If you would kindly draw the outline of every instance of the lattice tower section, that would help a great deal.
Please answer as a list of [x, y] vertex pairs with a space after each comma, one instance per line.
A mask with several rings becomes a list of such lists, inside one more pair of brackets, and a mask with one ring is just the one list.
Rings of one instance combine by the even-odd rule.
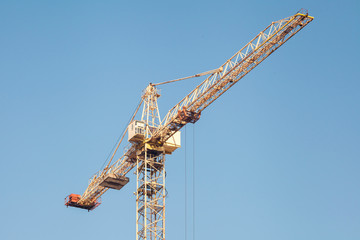
[[165, 158], [165, 154], [163, 148], [157, 148], [146, 143], [153, 133], [159, 126], [161, 121], [157, 101], [160, 94], [155, 86], [149, 85], [145, 90], [142, 97], [144, 102], [142, 116], [142, 120], [146, 125], [144, 145], [138, 153], [137, 156], [137, 168], [136, 172], [137, 176], [136, 207], [137, 218], [136, 219], [136, 240], [160, 240], [165, 239]]
[[165, 165], [165, 154], [161, 152], [155, 151], [145, 148], [144, 155], [142, 156], [138, 156], [137, 165], [137, 188], [136, 205], [137, 217], [136, 221], [137, 225], [136, 229], [137, 240], [147, 239], [148, 240], [160, 240], [165, 239]]

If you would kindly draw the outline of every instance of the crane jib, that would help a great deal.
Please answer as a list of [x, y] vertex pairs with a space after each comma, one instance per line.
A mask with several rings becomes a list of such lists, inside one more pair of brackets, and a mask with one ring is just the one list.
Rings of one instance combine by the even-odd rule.
[[[178, 132], [184, 126], [188, 123], [196, 123], [200, 118], [202, 111], [218, 98], [287, 41], [313, 20], [313, 17], [308, 16], [307, 12], [299, 12], [294, 15], [272, 23], [257, 35], [252, 40], [236, 53], [221, 66], [216, 70], [211, 71], [209, 76], [169, 111], [157, 128], [153, 127], [150, 133], [150, 137], [142, 140], [142, 142], [131, 141], [129, 146], [121, 157], [113, 163], [105, 168], [91, 178], [88, 186], [83, 195], [71, 194], [65, 199], [65, 205], [68, 206], [92, 210], [100, 205], [100, 197], [110, 188], [119, 190], [127, 184], [129, 180], [125, 175], [137, 166], [137, 158], [142, 149], [152, 146], [157, 151], [163, 151], [161, 146]], [[155, 90], [155, 84], [150, 84]]]

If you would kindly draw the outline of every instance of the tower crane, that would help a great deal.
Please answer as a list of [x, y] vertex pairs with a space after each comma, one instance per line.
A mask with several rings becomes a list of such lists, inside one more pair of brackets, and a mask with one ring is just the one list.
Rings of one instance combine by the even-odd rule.
[[[71, 194], [65, 198], [65, 205], [90, 210], [94, 209], [101, 204], [100, 197], [110, 189], [120, 190], [130, 181], [126, 175], [135, 168], [137, 178], [136, 201], [136, 240], [147, 239], [165, 239], [165, 198], [166, 194], [165, 183], [165, 156], [171, 154], [181, 146], [180, 139], [180, 129], [189, 123], [196, 123], [200, 118], [202, 111], [235, 84], [288, 40], [314, 19], [309, 16], [307, 10], [302, 9], [292, 16], [273, 22], [217, 69], [188, 77], [156, 84], [150, 83], [142, 93], [141, 100], [132, 116], [129, 124], [123, 134], [105, 168], [90, 178], [88, 186], [82, 195]], [[167, 83], [184, 80], [193, 77], [199, 77], [205, 75], [209, 76], [172, 108], [161, 121], [157, 101], [160, 96], [160, 92], [157, 86]], [[124, 149], [124, 154], [116, 160], [113, 159], [127, 133], [129, 145]], [[141, 106], [143, 106], [140, 120], [135, 119]]]

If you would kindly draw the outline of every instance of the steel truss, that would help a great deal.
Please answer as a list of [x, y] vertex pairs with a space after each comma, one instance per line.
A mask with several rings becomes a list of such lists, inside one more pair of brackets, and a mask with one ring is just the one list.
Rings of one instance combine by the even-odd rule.
[[165, 154], [162, 152], [150, 150], [146, 146], [142, 156], [138, 156], [137, 163], [137, 181], [136, 204], [136, 210], [137, 214], [136, 223], [137, 224], [136, 229], [137, 240], [147, 239], [156, 240], [160, 240], [165, 239], [165, 164]]
[[165, 239], [165, 153], [163, 148], [147, 144], [145, 140], [150, 138], [155, 130], [158, 128], [161, 121], [157, 101], [160, 96], [159, 90], [150, 84], [145, 90], [142, 96], [143, 102], [144, 102], [141, 120], [145, 123], [145, 139], [142, 144], [141, 150], [137, 152], [137, 168], [136, 172], [137, 178], [136, 205], [137, 218], [136, 219], [136, 239], [139, 240], [145, 239], [152, 240], [160, 240]]
[[[169, 111], [161, 122], [157, 101], [160, 93], [156, 86], [161, 84], [150, 84], [143, 92], [142, 99], [131, 120], [132, 122], [143, 102], [143, 107], [141, 120], [145, 125], [145, 135], [139, 140], [129, 140], [130, 144], [122, 156], [112, 163], [112, 160], [125, 135], [125, 131], [106, 167], [91, 178], [87, 188], [82, 196], [74, 194], [68, 195], [65, 205], [91, 210], [100, 204], [99, 198], [110, 188], [119, 189], [129, 181], [124, 177], [136, 166], [137, 183], [136, 198], [136, 240], [156, 240], [165, 239], [165, 199], [166, 195], [165, 182], [165, 154], [171, 154], [177, 147], [165, 150], [167, 141], [178, 133], [180, 129], [188, 123], [194, 123], [200, 119], [202, 111], [275, 51], [314, 19], [305, 11], [301, 11], [292, 16], [272, 23], [256, 36], [222, 65], [218, 69], [192, 76], [195, 77], [210, 74], [207, 78]], [[164, 82], [167, 83], [183, 80], [190, 77]]]
[[[314, 17], [308, 16], [307, 11], [302, 11], [292, 16], [272, 23], [262, 31], [253, 39], [220, 67], [221, 71], [217, 71], [213, 73], [207, 78], [190, 93], [186, 96], [167, 113], [163, 120], [155, 124], [158, 128], [148, 128], [147, 130], [149, 141], [163, 143], [189, 122], [196, 121], [203, 110], [242, 78], [272, 53], [312, 21]], [[131, 143], [131, 145], [124, 154], [111, 165], [100, 171], [89, 180], [88, 186], [78, 202], [79, 206], [92, 206], [108, 189], [100, 185], [109, 174], [116, 174], [124, 176], [132, 169], [136, 166], [136, 154], [140, 145], [137, 143]], [[149, 96], [146, 92], [158, 91], [154, 85], [150, 84], [143, 95], [144, 105]], [[183, 121], [181, 113], [185, 110], [185, 115], [194, 116], [190, 121]], [[146, 112], [157, 107], [157, 104], [148, 105]], [[156, 119], [156, 112], [150, 112], [154, 119]]]

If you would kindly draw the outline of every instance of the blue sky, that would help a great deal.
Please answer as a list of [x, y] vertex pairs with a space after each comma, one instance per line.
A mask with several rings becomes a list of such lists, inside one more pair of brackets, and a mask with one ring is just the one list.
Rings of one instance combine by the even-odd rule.
[[[359, 42], [360, 2], [354, 1], [105, 1], [4, 1], [0, 2], [0, 102], [1, 106], [0, 133], [0, 178], [2, 203], [0, 207], [0, 239], [135, 239], [135, 175], [129, 173], [130, 183], [120, 191], [110, 190], [103, 197], [101, 206], [89, 213], [80, 209], [64, 208], [63, 198], [70, 193], [83, 193], [90, 177], [100, 169], [116, 140], [121, 133], [140, 98], [141, 92], [149, 82], [160, 82], [217, 68], [270, 23], [293, 14], [301, 8], [307, 8], [316, 19], [203, 112], [201, 120], [183, 130], [183, 147], [167, 158], [167, 239], [185, 239], [185, 151], [188, 168], [187, 231], [189, 240], [193, 237], [192, 206], [192, 166], [195, 155], [195, 239], [302, 240], [307, 239], [360, 239], [360, 216], [359, 164], [360, 147]], [[162, 116], [201, 80], [195, 79], [163, 87], [159, 105]]]

